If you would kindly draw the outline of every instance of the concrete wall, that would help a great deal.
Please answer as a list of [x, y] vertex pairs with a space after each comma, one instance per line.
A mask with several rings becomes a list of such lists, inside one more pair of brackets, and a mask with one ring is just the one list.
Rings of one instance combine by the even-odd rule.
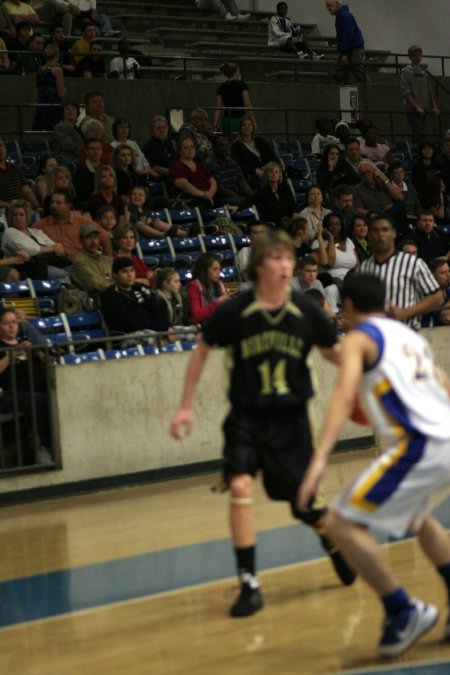
[[[199, 386], [195, 404], [196, 422], [192, 436], [181, 442], [173, 441], [168, 434], [169, 421], [180, 399], [184, 373], [189, 353], [169, 354], [116, 361], [88, 363], [74, 366], [57, 366], [56, 371], [56, 395], [60, 434], [62, 469], [24, 476], [0, 479], [0, 494], [48, 486], [60, 485], [97, 478], [118, 476], [218, 459], [221, 453], [222, 441], [220, 424], [228, 408], [226, 397], [226, 365], [224, 351], [213, 351]], [[318, 391], [311, 413], [316, 428], [322, 423], [325, 408], [337, 374], [337, 369], [323, 360], [315, 351], [312, 356]], [[450, 374], [450, 356], [448, 348], [449, 328], [430, 329], [427, 334], [441, 364]], [[349, 441], [371, 435], [370, 428], [347, 423], [340, 439]]]

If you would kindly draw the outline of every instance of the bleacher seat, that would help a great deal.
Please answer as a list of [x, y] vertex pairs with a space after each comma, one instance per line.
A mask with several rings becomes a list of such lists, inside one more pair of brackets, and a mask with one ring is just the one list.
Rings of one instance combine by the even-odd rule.
[[102, 350], [105, 359], [110, 360], [116, 360], [120, 359], [133, 357], [138, 356], [142, 356], [145, 354], [144, 349], [142, 345], [136, 345], [138, 346], [128, 348], [112, 349]]
[[179, 209], [169, 209], [170, 223], [179, 227], [187, 230], [191, 225], [196, 225], [200, 231], [202, 223], [200, 211], [196, 206], [195, 208]]
[[175, 259], [175, 255], [170, 238], [152, 239], [141, 238], [138, 242], [136, 248], [138, 255], [150, 266], [150, 264], [155, 257], [162, 263], [166, 260], [165, 264], [171, 264]]
[[273, 145], [277, 156], [283, 158], [284, 155], [289, 155], [291, 158], [302, 157], [303, 154], [301, 145], [298, 140], [285, 141], [279, 140], [274, 140]]
[[238, 267], [235, 265], [231, 266], [223, 266], [220, 273], [220, 277], [225, 283], [231, 281], [240, 281], [240, 273]]
[[97, 350], [95, 351], [72, 354], [65, 354], [60, 356], [59, 363], [63, 365], [72, 365], [96, 361], [100, 361], [106, 359], [102, 350]]

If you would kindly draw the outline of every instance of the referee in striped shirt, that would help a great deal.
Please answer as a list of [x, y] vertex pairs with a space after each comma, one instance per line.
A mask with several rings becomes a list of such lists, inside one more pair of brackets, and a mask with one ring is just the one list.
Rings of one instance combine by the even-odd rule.
[[396, 230], [392, 222], [387, 217], [376, 217], [371, 222], [369, 229], [369, 239], [373, 255], [362, 263], [360, 269], [362, 273], [372, 274], [382, 279], [386, 285], [386, 298], [388, 302], [388, 315], [407, 324], [415, 330], [419, 330], [421, 325], [420, 316], [440, 306], [442, 302], [442, 294], [436, 280], [423, 260], [408, 253], [404, 253], [395, 249]]

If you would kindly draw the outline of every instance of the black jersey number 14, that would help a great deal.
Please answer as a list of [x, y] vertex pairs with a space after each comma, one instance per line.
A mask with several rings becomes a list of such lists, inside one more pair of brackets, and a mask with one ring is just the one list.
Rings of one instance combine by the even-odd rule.
[[280, 359], [273, 369], [269, 360], [266, 360], [258, 366], [258, 370], [261, 376], [261, 394], [264, 395], [273, 395], [271, 394], [284, 395], [289, 394], [290, 390], [286, 378], [286, 368], [287, 366], [286, 359]]

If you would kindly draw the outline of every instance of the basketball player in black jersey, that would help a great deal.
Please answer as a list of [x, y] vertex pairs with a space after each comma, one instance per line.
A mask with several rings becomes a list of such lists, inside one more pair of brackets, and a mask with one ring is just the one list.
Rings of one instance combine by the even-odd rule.
[[[234, 617], [248, 616], [262, 608], [263, 602], [255, 567], [256, 539], [252, 508], [253, 482], [258, 469], [262, 471], [265, 489], [271, 499], [289, 501], [294, 516], [316, 529], [320, 535], [320, 526], [326, 509], [313, 507], [300, 512], [296, 507], [297, 492], [312, 453], [312, 444], [306, 404], [313, 393], [306, 359], [311, 348], [316, 345], [326, 359], [338, 363], [339, 349], [334, 331], [320, 308], [305, 296], [291, 291], [289, 284], [295, 266], [295, 252], [290, 237], [277, 231], [265, 236], [252, 251], [248, 271], [255, 287], [223, 303], [205, 326], [189, 362], [181, 405], [171, 422], [170, 434], [179, 439], [190, 432], [193, 421], [192, 407], [195, 389], [210, 350], [214, 345], [232, 348], [233, 361], [229, 396], [232, 406], [224, 425], [224, 477], [230, 489], [230, 522], [241, 586], [241, 593], [229, 612]], [[342, 582], [347, 585], [354, 581], [355, 576], [329, 541], [321, 536], [322, 541]]]

